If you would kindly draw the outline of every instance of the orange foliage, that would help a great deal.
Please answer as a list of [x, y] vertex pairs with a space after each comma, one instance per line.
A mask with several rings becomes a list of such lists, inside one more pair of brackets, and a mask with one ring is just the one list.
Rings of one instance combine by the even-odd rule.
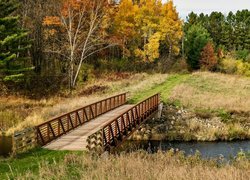
[[213, 70], [217, 64], [217, 57], [215, 55], [213, 44], [210, 42], [208, 42], [206, 46], [203, 49], [201, 53], [200, 64], [202, 69], [209, 70]]
[[85, 9], [89, 9], [93, 8], [94, 4], [95, 1], [91, 0], [64, 0], [63, 3], [61, 10], [61, 12], [62, 16], [67, 17], [73, 14], [69, 14], [75, 11], [78, 12], [80, 9], [80, 11]]
[[60, 18], [56, 16], [46, 16], [43, 21], [43, 25], [52, 26], [50, 25], [60, 26], [61, 24]]

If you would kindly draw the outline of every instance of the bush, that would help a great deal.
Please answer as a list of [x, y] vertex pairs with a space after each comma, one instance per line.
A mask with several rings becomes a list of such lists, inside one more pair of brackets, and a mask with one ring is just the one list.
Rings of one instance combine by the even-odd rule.
[[90, 80], [94, 79], [95, 75], [94, 74], [94, 67], [91, 65], [87, 64], [83, 64], [79, 73], [78, 80], [78, 82], [82, 83], [88, 81], [92, 81]]
[[[10, 81], [4, 82], [6, 81], [0, 82], [0, 87], [4, 87], [4, 92], [2, 92], [6, 95], [23, 95], [32, 98], [38, 99], [47, 97], [52, 96], [59, 93], [63, 88], [67, 87], [68, 83], [68, 78], [66, 75], [52, 76], [42, 76], [34, 74], [30, 74], [29, 76], [24, 76], [24, 77], [23, 81], [19, 82], [14, 82]], [[0, 95], [2, 95], [1, 91]]]
[[187, 63], [185, 59], [178, 59], [172, 66], [170, 70], [170, 72], [179, 73], [184, 73], [182, 74], [188, 73], [188, 67]]
[[95, 68], [99, 70], [101, 73], [106, 72], [139, 72], [150, 71], [154, 71], [155, 67], [155, 63], [154, 62], [148, 63], [142, 62], [144, 61], [138, 61], [133, 59], [129, 59], [123, 58], [125, 59], [112, 59], [106, 60], [108, 59], [102, 59], [98, 60], [98, 64]]
[[230, 58], [226, 58], [222, 60], [220, 64], [220, 70], [225, 73], [230, 74], [237, 74], [241, 75], [250, 76], [250, 63], [246, 62], [244, 62], [241, 60], [237, 60]]

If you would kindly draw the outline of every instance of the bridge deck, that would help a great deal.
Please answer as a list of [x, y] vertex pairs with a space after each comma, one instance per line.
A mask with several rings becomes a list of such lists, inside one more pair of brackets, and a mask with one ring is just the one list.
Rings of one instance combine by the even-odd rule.
[[87, 137], [93, 134], [99, 130], [107, 123], [108, 123], [121, 114], [126, 111], [133, 107], [135, 105], [124, 105], [122, 106], [117, 108], [100, 116], [81, 126], [72, 131], [65, 135], [53, 141], [45, 146], [44, 147], [44, 148], [54, 150], [86, 150], [87, 142]]

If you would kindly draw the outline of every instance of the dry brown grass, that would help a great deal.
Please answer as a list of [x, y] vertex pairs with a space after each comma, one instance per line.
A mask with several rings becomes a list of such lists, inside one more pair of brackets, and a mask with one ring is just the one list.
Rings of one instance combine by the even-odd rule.
[[176, 100], [180, 101], [183, 106], [201, 109], [213, 109], [217, 110], [220, 109], [224, 109], [230, 111], [237, 111], [242, 112], [240, 111], [250, 112], [250, 78], [246, 78], [238, 76], [232, 75], [228, 75], [216, 73], [202, 72], [197, 72], [192, 75], [188, 80], [176, 86], [172, 92], [171, 96], [171, 100], [175, 101]]
[[38, 175], [34, 175], [31, 171], [22, 176], [18, 176], [24, 179], [97, 179], [107, 179], [112, 180], [122, 179], [161, 180], [169, 179], [174, 180], [192, 180], [196, 179], [209, 180], [247, 180], [250, 176], [250, 162], [246, 159], [242, 159], [230, 165], [220, 165], [221, 167], [214, 161], [207, 161], [201, 160], [196, 156], [186, 158], [180, 153], [175, 156], [172, 150], [166, 153], [159, 152], [151, 155], [144, 152], [137, 152], [115, 156], [104, 156], [101, 158], [94, 158], [87, 155], [79, 157], [80, 156], [72, 154], [66, 155], [63, 162], [56, 162], [49, 164], [46, 162], [41, 163], [40, 166]]
[[[0, 98], [0, 111], [4, 114], [8, 111], [19, 116], [12, 123], [12, 119], [8, 118], [9, 116], [4, 115], [2, 121], [2, 126], [0, 122], [1, 127], [7, 129], [7, 134], [12, 133], [25, 127], [33, 126], [50, 119], [63, 113], [68, 112], [83, 106], [107, 97], [113, 95], [124, 92], [129, 92], [130, 97], [131, 96], [138, 91], [142, 91], [143, 89], [147, 89], [152, 87], [165, 81], [168, 75], [164, 74], [155, 74], [151, 75], [144, 73], [139, 74], [131, 74], [124, 79], [115, 79], [106, 77], [95, 80], [81, 87], [79, 86], [78, 88], [71, 97], [55, 97], [48, 99], [36, 100], [32, 100], [24, 98], [11, 97], [5, 98]], [[81, 94], [81, 92], [94, 86], [104, 86], [109, 89], [99, 92], [89, 95], [85, 96]]]

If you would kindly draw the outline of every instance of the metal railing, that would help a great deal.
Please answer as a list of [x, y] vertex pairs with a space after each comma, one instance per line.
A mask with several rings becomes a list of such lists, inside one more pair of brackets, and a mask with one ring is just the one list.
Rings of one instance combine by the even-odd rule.
[[37, 135], [38, 143], [43, 146], [52, 141], [83, 124], [99, 116], [120, 106], [125, 104], [126, 102], [126, 93], [123, 93], [94, 103], [81, 108], [71, 112], [65, 114], [55, 118], [51, 120], [41, 124], [36, 127], [37, 131]]
[[117, 117], [112, 121], [107, 124], [102, 128], [103, 140], [103, 148], [108, 151], [113, 147], [115, 147], [119, 145], [133, 133], [141, 124], [143, 122], [152, 115], [156, 112], [157, 112], [160, 101], [160, 94], [155, 94], [155, 95], [141, 102], [122, 114]]

